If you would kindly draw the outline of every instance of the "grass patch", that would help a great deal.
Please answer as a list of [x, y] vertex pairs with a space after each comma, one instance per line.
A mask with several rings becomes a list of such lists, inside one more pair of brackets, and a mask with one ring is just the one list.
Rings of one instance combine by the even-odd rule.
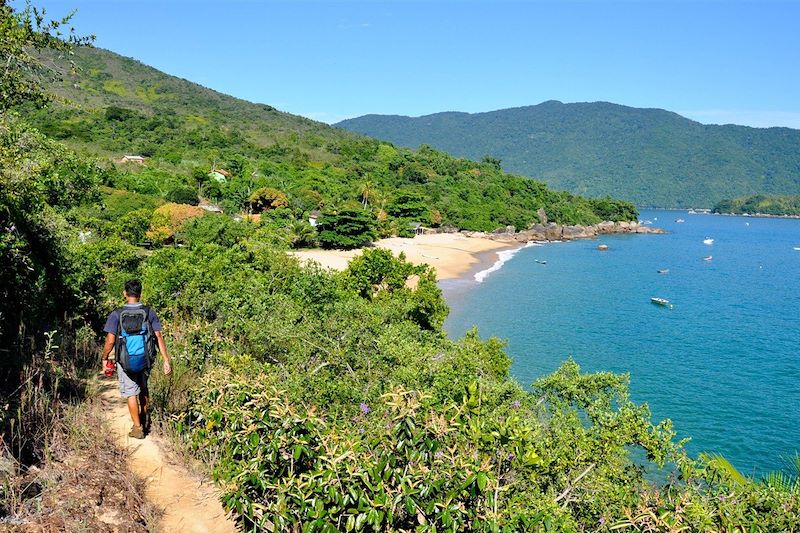
[[17, 470], [2, 481], [2, 514], [0, 518], [0, 531], [112, 531], [143, 532], [152, 531], [158, 519], [157, 510], [144, 499], [144, 481], [129, 470], [123, 453], [116, 445], [103, 420], [99, 401], [91, 401], [64, 408], [51, 435], [45, 461], [38, 466], [22, 467], [5, 456], [3, 464]]

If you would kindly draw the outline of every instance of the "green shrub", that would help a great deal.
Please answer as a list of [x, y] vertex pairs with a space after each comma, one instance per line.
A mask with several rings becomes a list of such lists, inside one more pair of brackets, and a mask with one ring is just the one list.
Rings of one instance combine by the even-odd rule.
[[268, 210], [289, 207], [289, 202], [288, 197], [282, 192], [277, 189], [270, 187], [265, 187], [255, 191], [249, 196], [248, 200], [250, 207], [254, 213], [260, 213]]
[[110, 224], [116, 234], [130, 243], [135, 244], [141, 243], [145, 238], [145, 236], [150, 227], [153, 211], [149, 209], [138, 209], [129, 212], [124, 215], [117, 221]]
[[179, 186], [169, 191], [166, 195], [166, 199], [171, 202], [182, 204], [194, 205], [198, 205], [199, 201], [196, 189], [190, 186]]
[[206, 215], [189, 220], [179, 232], [178, 239], [188, 245], [194, 247], [212, 243], [225, 247], [230, 247], [253, 234], [256, 229], [255, 224], [246, 220], [237, 221], [230, 217], [222, 214], [206, 214]]
[[329, 212], [324, 214], [318, 220], [318, 239], [321, 245], [326, 248], [333, 248], [350, 249], [364, 246], [377, 239], [376, 224], [376, 219], [370, 212], [358, 209], [343, 209], [336, 212]]

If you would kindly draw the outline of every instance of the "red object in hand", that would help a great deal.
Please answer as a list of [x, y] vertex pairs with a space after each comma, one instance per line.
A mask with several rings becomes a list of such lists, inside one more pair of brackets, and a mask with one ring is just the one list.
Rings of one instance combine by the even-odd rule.
[[109, 359], [110, 360], [106, 360], [104, 371], [104, 376], [109, 377], [113, 376], [115, 368], [114, 362]]

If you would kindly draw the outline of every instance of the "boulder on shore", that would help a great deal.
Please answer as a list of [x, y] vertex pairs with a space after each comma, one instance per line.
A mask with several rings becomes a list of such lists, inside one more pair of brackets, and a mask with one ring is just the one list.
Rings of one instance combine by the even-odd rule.
[[545, 211], [544, 208], [539, 208], [536, 213], [539, 219], [542, 224], [546, 224], [548, 223], [548, 219]]
[[642, 225], [636, 221], [623, 221], [619, 222], [605, 221], [594, 225], [585, 226], [577, 225], [561, 225], [551, 222], [545, 225], [538, 223], [532, 225], [529, 229], [521, 231], [515, 233], [513, 226], [507, 226], [487, 235], [481, 232], [461, 232], [473, 236], [485, 236], [493, 239], [506, 241], [511, 240], [518, 242], [568, 240], [593, 238], [599, 235], [636, 233], [641, 234], [661, 234], [666, 233], [663, 229], [655, 227]]

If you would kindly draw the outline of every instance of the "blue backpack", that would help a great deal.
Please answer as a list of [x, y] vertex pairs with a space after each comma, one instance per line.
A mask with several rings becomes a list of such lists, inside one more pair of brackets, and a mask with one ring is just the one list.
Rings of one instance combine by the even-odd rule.
[[154, 361], [157, 349], [157, 342], [149, 319], [150, 309], [144, 305], [137, 307], [124, 307], [117, 310], [119, 321], [116, 342], [116, 360], [127, 373], [137, 373], [150, 368]]

